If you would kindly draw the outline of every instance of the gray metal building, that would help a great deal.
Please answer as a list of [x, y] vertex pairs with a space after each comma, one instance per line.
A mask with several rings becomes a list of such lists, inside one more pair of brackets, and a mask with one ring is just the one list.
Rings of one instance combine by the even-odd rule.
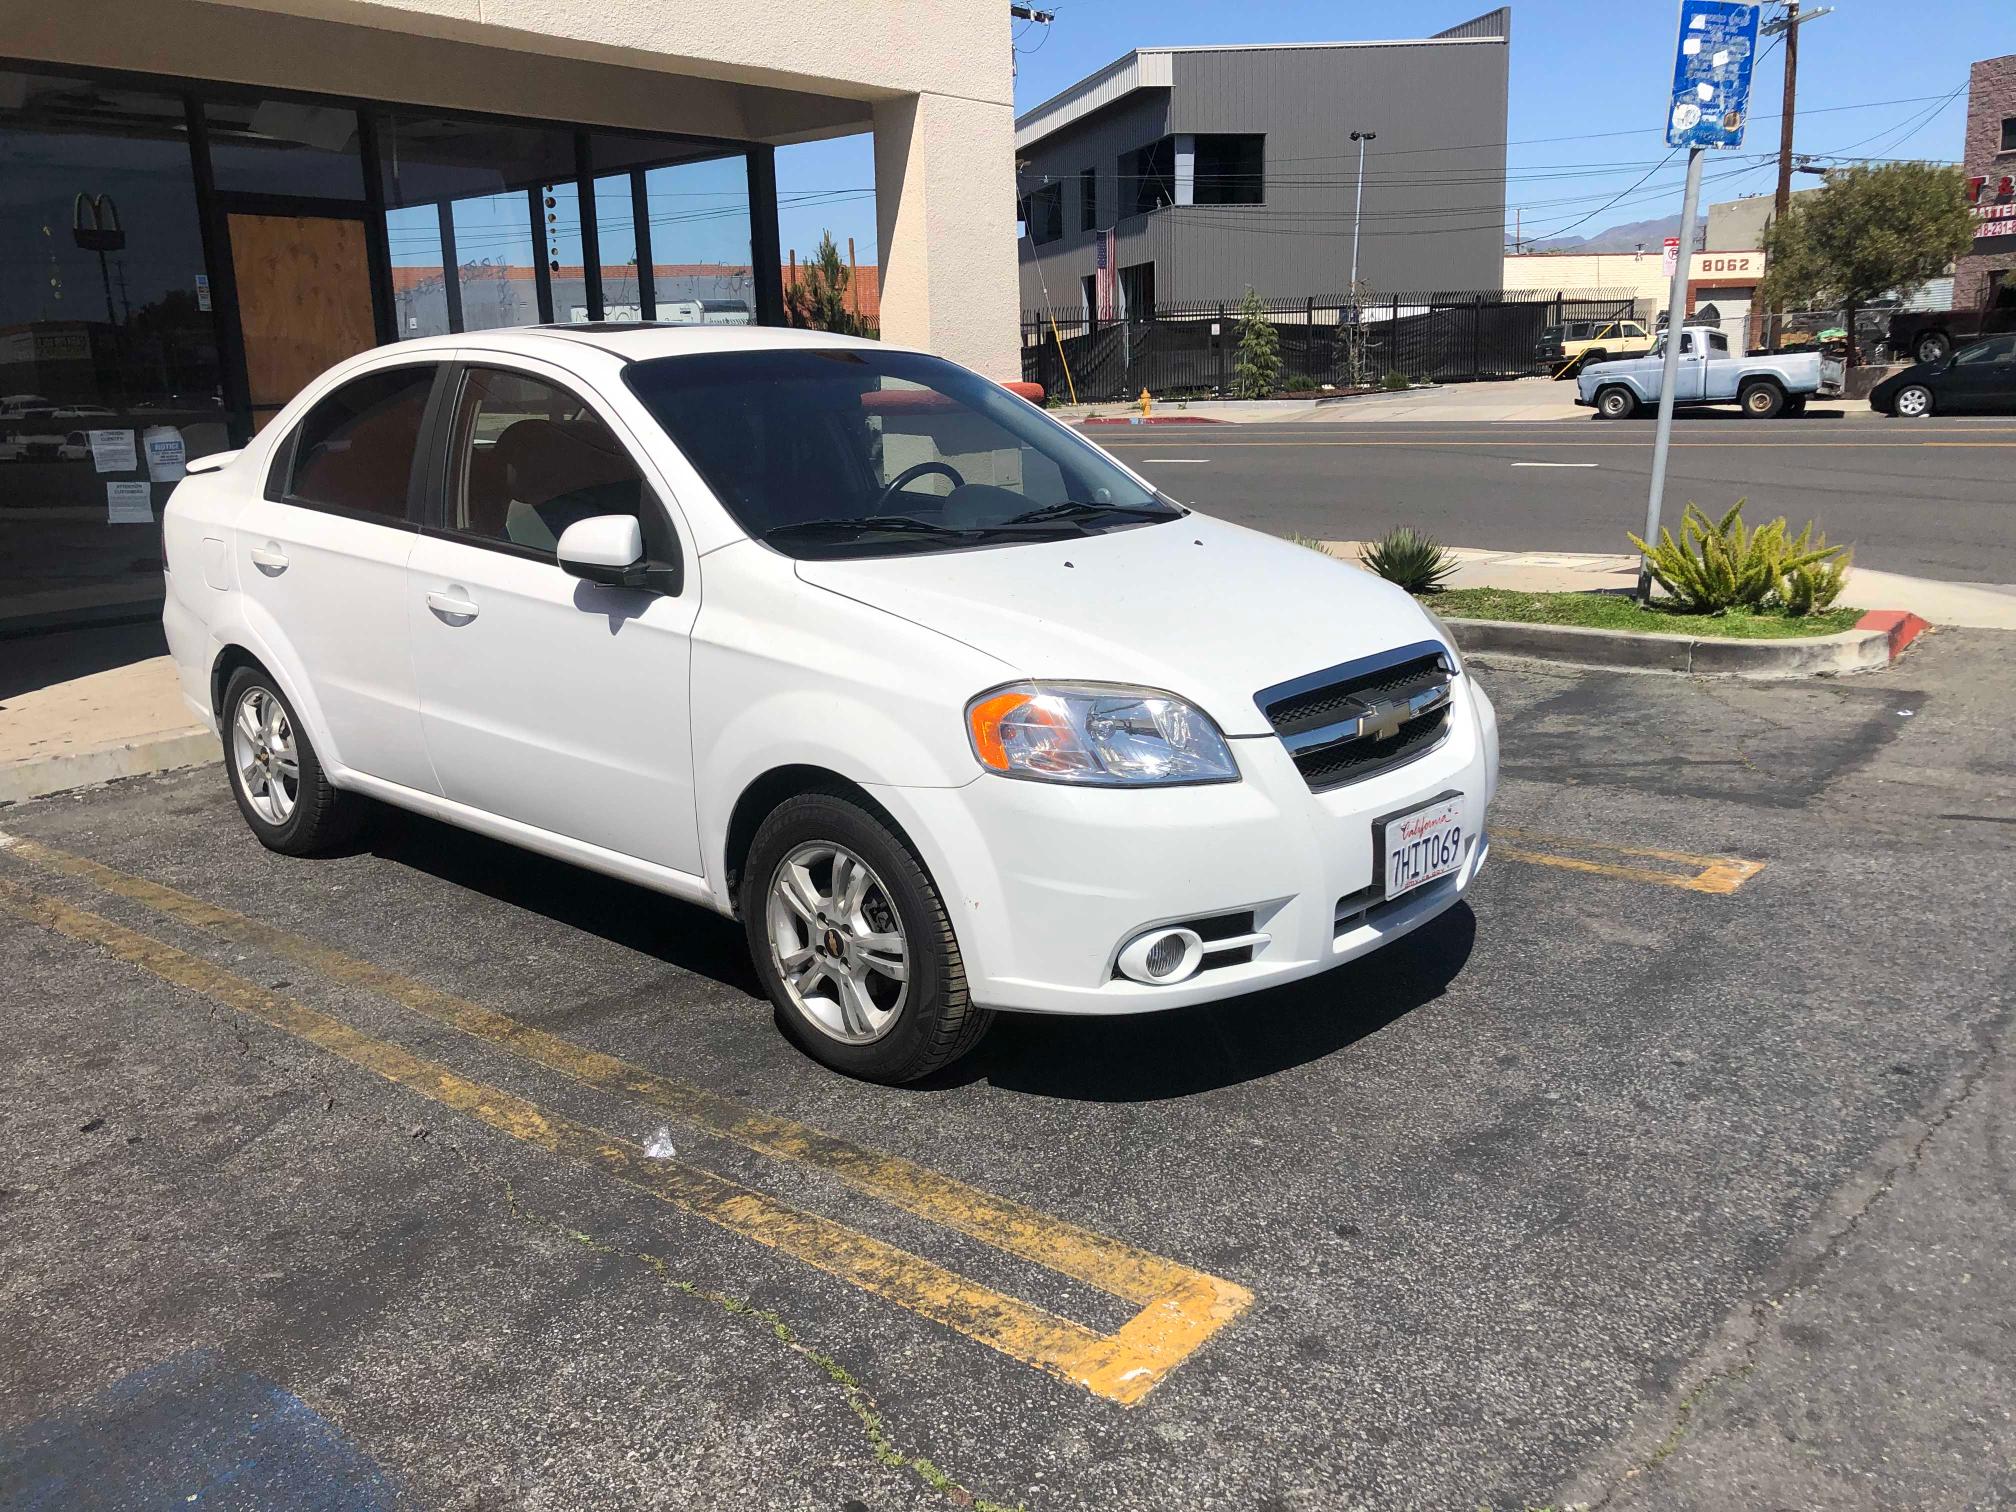
[[1378, 293], [1498, 289], [1502, 275], [1510, 9], [1506, 6], [1423, 40], [1161, 48], [1135, 50], [1017, 118], [1016, 143], [1025, 232], [1019, 243], [1022, 306], [1094, 311], [1100, 233], [1111, 230], [1120, 293], [1131, 311], [1157, 302], [1236, 301], [1250, 285], [1265, 297], [1335, 299], [1348, 291], [1357, 161], [1351, 130], [1377, 132], [1366, 156], [1358, 278]]

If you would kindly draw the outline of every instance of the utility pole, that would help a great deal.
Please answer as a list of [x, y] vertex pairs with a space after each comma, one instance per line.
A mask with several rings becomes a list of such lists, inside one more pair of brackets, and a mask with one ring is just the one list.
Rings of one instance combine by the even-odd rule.
[[[1778, 172], [1774, 203], [1774, 224], [1782, 221], [1789, 209], [1793, 163], [1799, 35], [1799, 25], [1831, 13], [1832, 7], [1821, 7], [1802, 13], [1799, 0], [1784, 0], [1785, 13], [1763, 24], [1760, 30], [1766, 35], [1783, 35], [1785, 53]], [[1771, 346], [1775, 349], [1781, 336], [1774, 311]]]
[[[1019, 3], [1011, 3], [1008, 8], [1011, 18], [1037, 24], [1049, 25], [1054, 21], [1054, 12], [1038, 9], [1027, 4]], [[1018, 50], [1011, 48], [1011, 77], [1019, 76], [1019, 65], [1017, 61]]]

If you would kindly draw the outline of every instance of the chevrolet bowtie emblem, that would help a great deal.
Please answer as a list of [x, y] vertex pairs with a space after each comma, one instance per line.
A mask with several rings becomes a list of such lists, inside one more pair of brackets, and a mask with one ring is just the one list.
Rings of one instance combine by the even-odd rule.
[[1359, 719], [1359, 737], [1381, 741], [1395, 736], [1403, 726], [1416, 716], [1411, 702], [1402, 700], [1368, 705]]

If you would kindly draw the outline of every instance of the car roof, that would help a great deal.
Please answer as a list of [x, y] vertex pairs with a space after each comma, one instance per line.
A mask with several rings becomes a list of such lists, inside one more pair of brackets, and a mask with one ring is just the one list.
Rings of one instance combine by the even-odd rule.
[[556, 346], [588, 346], [630, 362], [673, 356], [760, 350], [864, 348], [891, 349], [882, 343], [828, 332], [748, 325], [702, 325], [662, 322], [615, 322], [605, 321], [508, 327], [416, 338], [396, 344], [398, 351], [418, 354], [477, 348], [534, 356], [555, 351]]

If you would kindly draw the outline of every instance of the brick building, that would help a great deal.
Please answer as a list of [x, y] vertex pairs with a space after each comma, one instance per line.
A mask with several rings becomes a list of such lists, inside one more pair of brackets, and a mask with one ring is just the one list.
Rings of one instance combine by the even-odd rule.
[[1954, 303], [1961, 308], [1979, 306], [2016, 270], [2016, 53], [1974, 62], [1970, 74], [1969, 101], [1963, 163], [1977, 223], [1972, 253], [1958, 260], [1955, 270]]

